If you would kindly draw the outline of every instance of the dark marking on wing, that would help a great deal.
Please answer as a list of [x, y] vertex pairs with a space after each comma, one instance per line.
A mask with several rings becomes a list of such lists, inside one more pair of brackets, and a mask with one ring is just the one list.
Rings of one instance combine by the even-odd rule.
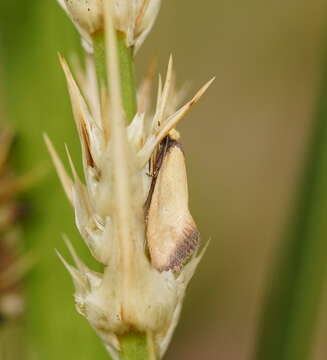
[[192, 225], [188, 225], [190, 226], [185, 227], [184, 231], [183, 238], [180, 239], [179, 243], [176, 248], [175, 252], [170, 258], [169, 264], [166, 266], [160, 269], [160, 271], [167, 271], [171, 270], [175, 272], [179, 272], [183, 266], [195, 252], [199, 245], [200, 239], [200, 234], [198, 230]]

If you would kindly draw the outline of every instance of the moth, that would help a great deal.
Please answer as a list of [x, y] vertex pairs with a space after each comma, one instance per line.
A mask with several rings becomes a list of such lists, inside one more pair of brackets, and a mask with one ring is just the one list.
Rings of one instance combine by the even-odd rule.
[[195, 223], [190, 213], [188, 205], [188, 188], [184, 154], [180, 143], [169, 135], [161, 142], [153, 162], [152, 169], [152, 182], [148, 198], [146, 204], [146, 231], [148, 247], [152, 264], [158, 271], [179, 271], [183, 265], [198, 247], [200, 236]]

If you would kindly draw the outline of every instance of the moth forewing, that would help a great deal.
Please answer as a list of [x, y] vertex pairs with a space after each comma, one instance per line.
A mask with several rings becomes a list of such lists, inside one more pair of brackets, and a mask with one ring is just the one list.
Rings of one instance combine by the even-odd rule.
[[160, 271], [178, 271], [181, 267], [194, 252], [199, 244], [199, 233], [197, 229], [188, 207], [188, 188], [184, 154], [180, 144], [168, 136], [161, 144], [161, 148], [157, 156], [158, 163], [157, 172], [154, 177], [149, 202], [147, 216], [147, 239], [152, 265]]

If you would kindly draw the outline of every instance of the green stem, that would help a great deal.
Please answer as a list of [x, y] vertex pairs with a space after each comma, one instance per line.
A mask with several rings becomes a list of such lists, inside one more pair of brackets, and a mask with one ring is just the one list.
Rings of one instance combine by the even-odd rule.
[[[127, 47], [125, 41], [125, 36], [122, 32], [117, 32], [117, 43], [120, 68], [122, 95], [123, 104], [126, 115], [127, 122], [130, 123], [133, 119], [137, 111], [136, 89], [134, 67], [133, 47]], [[95, 57], [97, 74], [101, 86], [105, 85], [106, 77], [105, 50], [104, 43], [104, 32], [98, 32], [93, 36]]]
[[118, 52], [120, 63], [121, 80], [122, 88], [122, 93], [123, 103], [127, 118], [128, 123], [132, 121], [137, 111], [137, 105], [136, 90], [134, 70], [134, 64], [133, 47], [126, 47], [125, 42], [125, 37], [122, 33], [118, 33], [117, 38]]
[[99, 31], [93, 35], [93, 43], [94, 55], [96, 67], [97, 76], [100, 86], [105, 86], [106, 82], [106, 71], [105, 50], [105, 45], [104, 33], [103, 31]]
[[120, 338], [121, 352], [121, 360], [156, 360], [156, 357], [151, 350], [151, 347], [148, 342], [148, 337], [144, 334], [130, 333], [125, 335]]
[[327, 55], [325, 61], [325, 71], [322, 84], [321, 95], [315, 120], [315, 126], [310, 146], [293, 218], [284, 238], [269, 290], [267, 294], [261, 325], [260, 334], [256, 355], [256, 360], [307, 360], [312, 358], [312, 349], [326, 276], [327, 264], [327, 198], [326, 194], [327, 188]]

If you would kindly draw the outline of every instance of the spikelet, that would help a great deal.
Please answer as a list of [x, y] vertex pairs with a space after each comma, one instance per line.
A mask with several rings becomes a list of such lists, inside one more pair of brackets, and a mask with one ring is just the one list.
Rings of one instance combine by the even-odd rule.
[[[125, 34], [126, 43], [127, 47], [132, 46], [137, 50], [141, 46], [154, 24], [160, 8], [161, 0], [113, 0], [113, 8], [112, 13], [114, 20], [115, 29]], [[88, 49], [92, 49], [92, 36], [95, 34], [104, 30], [104, 9], [103, 0], [58, 0], [59, 3], [71, 19], [80, 33]]]

